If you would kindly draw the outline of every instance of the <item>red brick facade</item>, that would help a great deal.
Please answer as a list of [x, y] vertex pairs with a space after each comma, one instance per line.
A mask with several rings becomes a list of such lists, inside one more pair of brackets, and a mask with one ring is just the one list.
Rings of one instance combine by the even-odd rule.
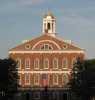
[[56, 37], [51, 36], [47, 35], [50, 33], [46, 33], [46, 34], [31, 40], [16, 47], [11, 49], [9, 52], [10, 57], [11, 57], [17, 61], [18, 61], [18, 73], [20, 77], [19, 82], [19, 84], [23, 87], [43, 87], [47, 85], [49, 87], [61, 87], [65, 86], [68, 81], [69, 81], [70, 77], [70, 73], [72, 69], [74, 63], [77, 57], [79, 57], [82, 59], [84, 59], [84, 51], [78, 47], [76, 46], [71, 43], [66, 42], [63, 40], [59, 39]]

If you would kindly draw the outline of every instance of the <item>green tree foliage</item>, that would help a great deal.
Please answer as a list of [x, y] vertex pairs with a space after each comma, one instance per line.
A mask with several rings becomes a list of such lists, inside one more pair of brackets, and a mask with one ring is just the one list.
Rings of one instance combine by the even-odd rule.
[[78, 97], [77, 100], [79, 99], [80, 100], [90, 100], [91, 97], [95, 95], [95, 87], [94, 89], [95, 85], [95, 60], [88, 60], [82, 61], [78, 58], [76, 62], [73, 67], [72, 74], [72, 78], [70, 82], [71, 88], [72, 93], [73, 93]]
[[16, 63], [13, 59], [10, 58], [6, 59], [0, 60], [0, 92], [2, 92], [6, 95], [4, 97], [8, 98], [7, 99], [13, 96], [14, 94], [17, 90], [17, 83], [18, 77], [16, 67]]
[[86, 79], [86, 84], [88, 91], [87, 92], [90, 97], [91, 97], [95, 96], [95, 59], [90, 59], [92, 60], [88, 60], [84, 61], [84, 65], [86, 70], [85, 69], [84, 75], [84, 79]]

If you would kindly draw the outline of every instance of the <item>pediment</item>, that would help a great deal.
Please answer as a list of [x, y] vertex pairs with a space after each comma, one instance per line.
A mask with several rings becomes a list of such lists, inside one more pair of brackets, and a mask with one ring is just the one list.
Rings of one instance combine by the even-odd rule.
[[[24, 51], [39, 50], [45, 50], [45, 47], [47, 50], [65, 50], [63, 51], [70, 50], [83, 50], [77, 46], [74, 45], [66, 42], [63, 40], [58, 39], [58, 38], [46, 35], [42, 35], [42, 36], [35, 38], [25, 43], [22, 43], [22, 44], [15, 47], [9, 50], [12, 51]], [[44, 49], [40, 49], [43, 48], [44, 48]]]

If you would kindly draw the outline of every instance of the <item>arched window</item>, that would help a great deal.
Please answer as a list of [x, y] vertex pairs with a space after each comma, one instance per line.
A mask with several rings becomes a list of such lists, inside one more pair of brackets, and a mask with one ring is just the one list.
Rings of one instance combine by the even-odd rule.
[[25, 85], [30, 85], [30, 75], [31, 74], [27, 73], [25, 75]]
[[19, 58], [16, 59], [17, 64], [16, 67], [17, 69], [21, 69], [21, 59]]
[[49, 44], [44, 44], [41, 46], [41, 50], [52, 50], [53, 49], [51, 45]]
[[34, 69], [39, 69], [39, 58], [36, 58], [34, 61]]
[[47, 24], [47, 29], [50, 30], [50, 23]]
[[66, 85], [68, 83], [69, 79], [68, 78], [68, 74], [63, 74], [63, 78], [62, 76], [63, 80], [62, 78], [63, 84], [64, 85]]
[[49, 78], [48, 74], [44, 73], [41, 75], [41, 77], [42, 81], [41, 79], [42, 84], [44, 87], [49, 85], [49, 79], [47, 78]]
[[49, 60], [50, 59], [46, 58], [44, 60], [44, 69], [48, 69], [49, 67]]
[[53, 61], [53, 69], [58, 69], [58, 58], [54, 58]]
[[58, 85], [58, 74], [53, 74], [53, 85]]
[[39, 74], [35, 74], [34, 77], [34, 85], [39, 85], [40, 74], [39, 76]]
[[68, 60], [65, 56], [62, 60], [62, 68], [67, 68], [68, 66]]
[[30, 69], [30, 58], [26, 58], [25, 61], [25, 69]]

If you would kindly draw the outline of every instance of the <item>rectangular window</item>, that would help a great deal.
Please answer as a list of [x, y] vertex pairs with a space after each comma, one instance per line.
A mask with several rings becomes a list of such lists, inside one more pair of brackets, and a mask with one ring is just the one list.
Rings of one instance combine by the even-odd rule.
[[22, 59], [18, 58], [16, 60], [17, 65], [16, 66], [17, 69], [21, 69], [21, 60]]
[[44, 69], [48, 69], [49, 67], [49, 59], [45, 58], [47, 59], [44, 59]]
[[34, 61], [34, 69], [39, 69], [39, 59], [37, 57]]
[[25, 75], [25, 85], [30, 85], [30, 75], [31, 74], [27, 73]]
[[63, 74], [62, 79], [63, 85], [65, 85], [69, 82], [68, 75], [69, 74]]
[[49, 78], [48, 74], [43, 74], [41, 75], [42, 77], [41, 78], [42, 86], [44, 86], [44, 87], [49, 85], [49, 79], [47, 78]]
[[63, 58], [62, 63], [62, 68], [64, 69], [68, 68], [68, 59], [67, 58]]
[[59, 59], [55, 58], [53, 60], [53, 69], [58, 69], [58, 60]]
[[30, 60], [31, 59], [27, 58], [25, 60], [25, 69], [30, 69]]
[[45, 46], [45, 50], [49, 50], [49, 45], [47, 44], [43, 45]]
[[39, 74], [35, 74], [34, 77], [34, 85], [39, 85], [39, 78], [40, 78]]
[[50, 23], [47, 24], [47, 29], [50, 30]]
[[58, 74], [53, 74], [53, 85], [58, 85]]

